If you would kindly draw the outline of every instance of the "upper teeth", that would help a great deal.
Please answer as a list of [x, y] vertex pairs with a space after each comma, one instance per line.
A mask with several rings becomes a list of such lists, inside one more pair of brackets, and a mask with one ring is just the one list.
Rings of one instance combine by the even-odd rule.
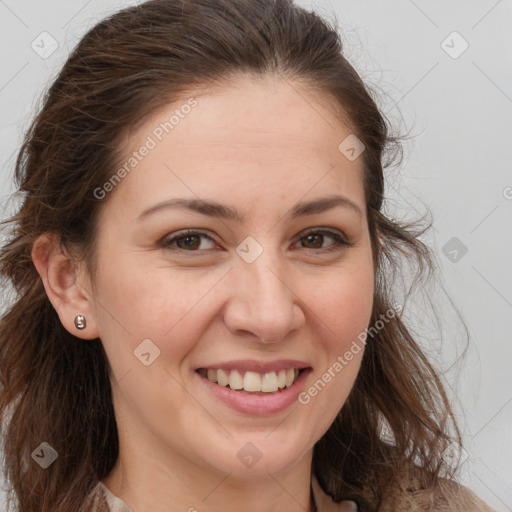
[[299, 369], [292, 369], [268, 372], [264, 374], [250, 371], [246, 371], [244, 375], [236, 370], [210, 369], [206, 370], [206, 375], [209, 380], [222, 386], [228, 386], [232, 389], [237, 390], [244, 390], [250, 392], [275, 392], [279, 389], [291, 386], [294, 382], [299, 373]]

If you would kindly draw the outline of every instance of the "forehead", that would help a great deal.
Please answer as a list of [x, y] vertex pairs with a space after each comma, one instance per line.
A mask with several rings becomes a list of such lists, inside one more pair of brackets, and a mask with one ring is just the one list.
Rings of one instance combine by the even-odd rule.
[[[194, 136], [205, 145], [224, 144], [228, 146], [256, 145], [260, 144], [270, 148], [274, 147], [292, 146], [299, 150], [304, 145], [309, 149], [315, 147], [324, 149], [329, 145], [336, 150], [341, 140], [339, 138], [350, 133], [348, 126], [337, 117], [326, 95], [305, 87], [303, 83], [273, 76], [260, 76], [256, 77], [243, 75], [221, 83], [209, 89], [197, 90], [159, 111], [145, 127], [145, 133], [157, 121], [165, 122], [173, 111], [185, 107], [185, 103], [193, 96], [198, 105], [180, 121], [194, 129]], [[180, 129], [172, 134], [179, 137]]]
[[350, 162], [338, 148], [352, 131], [339, 117], [326, 98], [296, 82], [276, 77], [252, 77], [242, 76], [211, 88], [191, 91], [151, 115], [124, 140], [123, 149], [127, 162], [133, 152], [145, 146], [151, 147], [132, 169], [128, 178], [119, 186], [130, 202], [135, 201], [145, 192], [150, 192], [158, 199], [172, 189], [183, 195], [233, 192], [250, 180], [256, 198], [265, 189], [268, 194], [288, 190], [304, 194], [314, 186], [329, 190], [333, 188], [356, 197], [364, 202], [362, 182], [362, 157]]

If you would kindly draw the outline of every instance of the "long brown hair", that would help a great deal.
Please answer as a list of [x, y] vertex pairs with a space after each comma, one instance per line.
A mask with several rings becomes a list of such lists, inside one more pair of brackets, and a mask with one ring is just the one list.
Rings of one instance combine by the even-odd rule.
[[[83, 341], [65, 330], [50, 302], [31, 259], [32, 244], [44, 232], [56, 235], [65, 249], [83, 259], [94, 277], [95, 234], [98, 214], [107, 199], [99, 200], [93, 191], [107, 182], [122, 161], [121, 143], [126, 132], [156, 110], [194, 87], [217, 84], [238, 74], [260, 75], [271, 73], [316, 91], [322, 99], [327, 99], [366, 147], [362, 155], [368, 220], [376, 271], [372, 326], [394, 305], [389, 274], [398, 270], [405, 258], [416, 265], [418, 275], [428, 274], [433, 265], [429, 249], [419, 240], [420, 230], [385, 217], [383, 210], [385, 169], [400, 141], [391, 135], [390, 124], [377, 107], [368, 88], [343, 55], [340, 36], [333, 24], [287, 0], [152, 0], [118, 12], [95, 26], [84, 36], [45, 95], [44, 104], [28, 130], [17, 159], [15, 172], [21, 204], [14, 216], [3, 222], [9, 229], [0, 257], [0, 270], [5, 283], [11, 285], [16, 296], [0, 321], [0, 417], [4, 426], [5, 471], [20, 512], [77, 511], [96, 482], [109, 474], [118, 456], [118, 441], [107, 358], [100, 340]], [[335, 500], [353, 498], [363, 510], [376, 510], [387, 488], [414, 477], [419, 487], [434, 487], [443, 469], [443, 451], [452, 441], [461, 439], [440, 379], [406, 327], [398, 313], [369, 337], [359, 374], [349, 398], [327, 432], [314, 447], [313, 471], [322, 487]], [[43, 441], [54, 447], [59, 457], [44, 471], [30, 456]], [[393, 443], [381, 438], [383, 420], [393, 432]]]

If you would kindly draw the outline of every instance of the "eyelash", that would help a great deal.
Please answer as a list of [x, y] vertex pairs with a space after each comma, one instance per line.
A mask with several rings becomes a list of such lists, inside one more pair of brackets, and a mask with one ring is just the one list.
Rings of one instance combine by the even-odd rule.
[[[339, 251], [352, 245], [344, 239], [336, 232], [324, 229], [317, 229], [308, 231], [299, 237], [298, 241], [312, 234], [321, 235], [326, 235], [332, 238], [336, 242], [325, 248], [319, 248], [318, 251], [327, 252]], [[193, 253], [194, 252], [202, 252], [202, 250], [188, 250], [171, 246], [171, 244], [179, 240], [188, 236], [195, 235], [202, 236], [215, 243], [215, 240], [206, 233], [202, 231], [194, 230], [185, 230], [178, 233], [170, 238], [164, 239], [160, 242], [160, 246], [163, 248], [185, 252]], [[304, 250], [309, 248], [303, 247]]]

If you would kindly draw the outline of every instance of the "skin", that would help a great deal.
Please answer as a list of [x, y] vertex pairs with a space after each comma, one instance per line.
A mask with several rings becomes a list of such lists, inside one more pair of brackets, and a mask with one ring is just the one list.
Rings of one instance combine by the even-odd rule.
[[[374, 290], [374, 270], [366, 216], [361, 157], [350, 162], [337, 148], [351, 132], [327, 106], [298, 85], [275, 77], [239, 77], [219, 88], [194, 94], [199, 104], [105, 197], [98, 226], [96, 275], [89, 277], [84, 265], [71, 261], [50, 237], [42, 236], [34, 246], [33, 259], [49, 296], [65, 328], [83, 340], [100, 337], [113, 370], [111, 375], [121, 451], [115, 468], [102, 482], [135, 511], [204, 510], [218, 511], [309, 510], [312, 446], [325, 433], [347, 398], [359, 370], [362, 350], [306, 405], [296, 402], [283, 412], [256, 416], [233, 411], [205, 390], [194, 369], [215, 362], [239, 359], [274, 360], [288, 357], [305, 361], [313, 368], [304, 389], [311, 387], [369, 324]], [[165, 209], [137, 221], [143, 210], [171, 198], [202, 198], [236, 208], [245, 218], [244, 222], [216, 218], [184, 209]], [[293, 220], [286, 216], [297, 203], [335, 194], [349, 198], [361, 212], [344, 205]], [[190, 96], [159, 111], [130, 133], [124, 144], [127, 157], [143, 144], [149, 134]], [[194, 250], [160, 246], [159, 241], [184, 229], [201, 229], [213, 238], [192, 238]], [[264, 251], [253, 263], [246, 263], [235, 250], [248, 235], [254, 238]], [[160, 356], [146, 367], [133, 354], [143, 339], [149, 339], [160, 349]], [[253, 467], [245, 467], [236, 454], [248, 441], [257, 447], [262, 457]], [[338, 245], [329, 235], [306, 238], [305, 230], [329, 229], [345, 238], [351, 246]], [[78, 313], [86, 316], [87, 328], [78, 332], [72, 321]]]

